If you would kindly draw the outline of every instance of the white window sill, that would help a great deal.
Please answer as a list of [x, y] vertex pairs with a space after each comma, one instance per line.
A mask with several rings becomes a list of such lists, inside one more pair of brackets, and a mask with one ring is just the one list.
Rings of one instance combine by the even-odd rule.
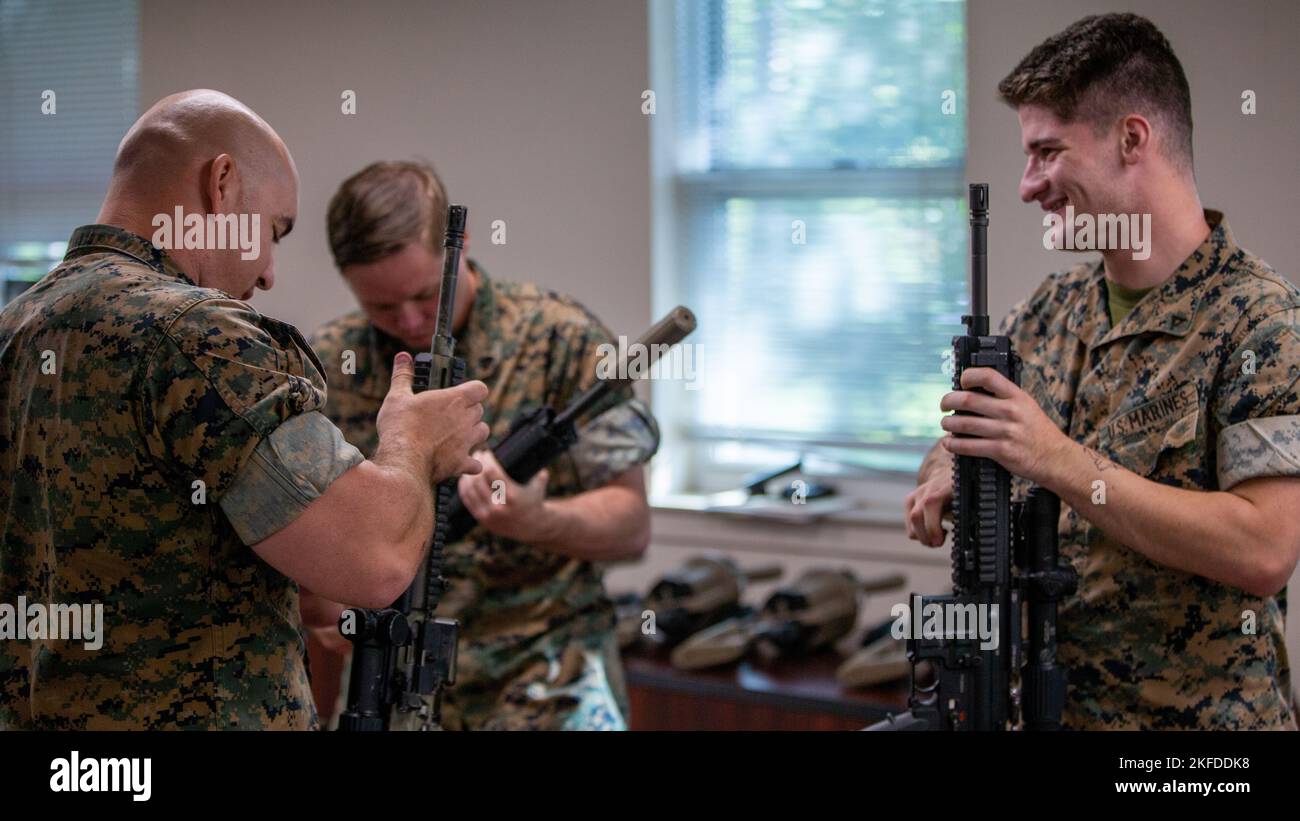
[[827, 523], [899, 528], [904, 528], [903, 498], [911, 488], [907, 488], [895, 499], [891, 497], [861, 498], [832, 497], [828, 500], [815, 500], [797, 505], [791, 502], [764, 497], [756, 497], [756, 501], [741, 505], [717, 503], [718, 494], [682, 493], [657, 495], [650, 501], [654, 511], [703, 514], [712, 517], [774, 523], [778, 525], [805, 526]]
[[700, 513], [722, 518], [731, 518], [802, 526], [828, 523], [904, 529], [904, 499], [915, 487], [915, 481], [909, 478], [881, 477], [853, 477], [841, 475], [817, 478], [834, 486], [836, 495], [797, 504], [774, 495], [750, 497], [740, 490], [723, 493], [676, 492], [651, 493], [650, 502], [653, 510]]
[[[928, 550], [906, 538], [903, 514], [903, 499], [915, 486], [912, 482], [876, 480], [869, 482], [835, 482], [843, 497], [832, 497], [841, 507], [819, 512], [820, 499], [797, 506], [784, 500], [762, 502], [766, 512], [713, 508], [720, 495], [695, 493], [657, 494], [652, 497], [652, 545], [676, 548], [714, 549], [779, 556], [800, 556], [825, 560], [875, 560], [894, 564], [945, 567], [950, 563], [949, 550]], [[775, 506], [787, 509], [785, 515], [777, 515], [770, 509]], [[842, 498], [857, 502], [845, 509]]]

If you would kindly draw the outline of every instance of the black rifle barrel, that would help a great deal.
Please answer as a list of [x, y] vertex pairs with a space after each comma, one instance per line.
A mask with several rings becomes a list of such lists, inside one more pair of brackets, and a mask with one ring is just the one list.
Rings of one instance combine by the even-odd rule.
[[435, 356], [452, 356], [454, 349], [453, 327], [456, 285], [467, 222], [467, 208], [459, 205], [451, 205], [448, 210], [448, 218], [444, 242], [444, 260], [440, 292], [439, 304], [431, 353]]
[[970, 230], [970, 320], [968, 326], [970, 335], [981, 336], [987, 334], [989, 325], [987, 301], [987, 230], [989, 222], [988, 213], [988, 183], [974, 183], [969, 186]]

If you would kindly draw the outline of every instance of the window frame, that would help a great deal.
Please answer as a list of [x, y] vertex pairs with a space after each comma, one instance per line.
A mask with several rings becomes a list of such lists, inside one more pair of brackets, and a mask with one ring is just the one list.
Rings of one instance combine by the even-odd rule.
[[[716, 237], [710, 232], [711, 217], [728, 197], [828, 199], [846, 197], [869, 197], [881, 199], [964, 198], [969, 140], [959, 162], [921, 166], [852, 168], [679, 171], [680, 156], [677, 93], [679, 72], [684, 85], [699, 81], [693, 60], [681, 53], [675, 0], [649, 0], [651, 89], [656, 92], [656, 109], [651, 116], [652, 296], [655, 316], [664, 313], [689, 292], [686, 279], [698, 267], [692, 257]], [[651, 485], [651, 496], [663, 498], [733, 486], [749, 471], [772, 466], [780, 457], [747, 463], [721, 463], [712, 456], [713, 447], [732, 443], [800, 455], [811, 452], [855, 452], [871, 462], [871, 456], [884, 456], [886, 462], [896, 462], [900, 453], [917, 465], [934, 442], [922, 440], [894, 443], [848, 442], [832, 438], [766, 436], [760, 433], [739, 437], [691, 426], [689, 400], [679, 382], [654, 382], [652, 397], [662, 428], [662, 443]], [[915, 480], [915, 468], [879, 467], [847, 464], [831, 473], [864, 487]], [[958, 99], [965, 97], [964, 75]]]

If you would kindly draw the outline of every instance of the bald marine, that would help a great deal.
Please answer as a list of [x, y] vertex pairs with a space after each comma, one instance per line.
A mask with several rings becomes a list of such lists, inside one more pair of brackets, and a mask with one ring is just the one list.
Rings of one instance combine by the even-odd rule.
[[[45, 630], [9, 641], [0, 616], [0, 729], [309, 729], [318, 725], [305, 660], [303, 629], [337, 623], [338, 608], [316, 607], [301, 615], [299, 591], [313, 591], [321, 601], [380, 608], [399, 598], [419, 569], [434, 523], [433, 486], [453, 476], [482, 470], [469, 454], [486, 439], [482, 381], [414, 394], [411, 354], [398, 353], [381, 413], [379, 449], [367, 459], [324, 414], [325, 370], [296, 327], [256, 311], [246, 300], [272, 285], [274, 243], [289, 232], [297, 213], [298, 174], [281, 138], [247, 106], [217, 91], [193, 90], [167, 97], [146, 111], [121, 142], [98, 223], [74, 229], [62, 262], [0, 310], [0, 515], [0, 602], [27, 601], [46, 612], [103, 608], [91, 642]], [[253, 225], [266, 235], [213, 243], [201, 227], [219, 220], [242, 231]], [[182, 223], [167, 237], [156, 230], [169, 220]]]
[[243, 300], [251, 299], [257, 287], [268, 291], [274, 284], [274, 245], [292, 229], [297, 214], [298, 174], [289, 150], [273, 128], [243, 103], [219, 91], [200, 89], [173, 94], [159, 101], [141, 116], [120, 142], [109, 187], [97, 222], [122, 227], [138, 235], [152, 237], [156, 247], [164, 248], [197, 285], [218, 289]]

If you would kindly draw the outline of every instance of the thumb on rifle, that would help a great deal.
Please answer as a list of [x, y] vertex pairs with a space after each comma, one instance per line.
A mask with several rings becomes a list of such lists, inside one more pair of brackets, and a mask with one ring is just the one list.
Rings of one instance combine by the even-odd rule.
[[413, 358], [408, 352], [400, 352], [395, 355], [390, 385], [389, 395], [398, 394], [411, 394], [414, 376]]

